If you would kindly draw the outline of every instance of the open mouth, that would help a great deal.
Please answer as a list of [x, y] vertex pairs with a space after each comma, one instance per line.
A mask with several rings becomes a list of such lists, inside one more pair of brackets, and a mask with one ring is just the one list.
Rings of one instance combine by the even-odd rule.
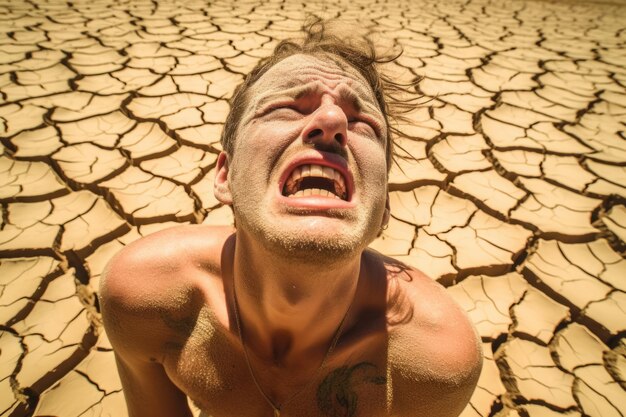
[[342, 173], [330, 167], [314, 164], [305, 164], [297, 167], [293, 170], [285, 182], [282, 191], [283, 196], [292, 198], [318, 196], [332, 198], [347, 201], [349, 197], [345, 179]]

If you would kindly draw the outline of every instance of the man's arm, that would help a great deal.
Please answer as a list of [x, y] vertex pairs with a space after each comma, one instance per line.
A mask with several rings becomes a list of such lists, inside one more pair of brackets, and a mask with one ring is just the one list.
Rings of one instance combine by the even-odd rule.
[[161, 364], [146, 362], [140, 360], [123, 358], [116, 353], [117, 367], [123, 387], [128, 410], [130, 417], [193, 417], [187, 402], [187, 397], [172, 383]]
[[172, 337], [171, 333], [161, 318], [161, 312], [168, 307], [164, 294], [171, 294], [177, 290], [171, 284], [171, 274], [164, 277], [158, 266], [158, 259], [141, 243], [125, 249], [110, 262], [104, 275], [100, 291], [101, 307], [105, 329], [115, 352], [118, 369], [130, 417], [192, 417], [185, 394], [170, 380], [162, 364], [164, 357], [163, 348]]

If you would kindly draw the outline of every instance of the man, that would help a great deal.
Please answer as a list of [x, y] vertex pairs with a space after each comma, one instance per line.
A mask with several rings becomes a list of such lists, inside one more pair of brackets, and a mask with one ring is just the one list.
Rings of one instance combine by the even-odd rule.
[[387, 97], [393, 84], [376, 71], [378, 59], [370, 42], [355, 43], [328, 33], [320, 22], [309, 27], [305, 41], [280, 43], [272, 57], [260, 63], [234, 95], [222, 138], [224, 151], [218, 157], [214, 193], [221, 202], [233, 206], [236, 227], [183, 226], [149, 236], [128, 246], [111, 261], [101, 288], [101, 305], [106, 330], [114, 348], [130, 417], [190, 417], [187, 398], [212, 417], [415, 416], [434, 417], [457, 416], [468, 402], [481, 369], [481, 356], [473, 326], [441, 286], [419, 272], [366, 248], [385, 226], [389, 218], [387, 179], [392, 156]]

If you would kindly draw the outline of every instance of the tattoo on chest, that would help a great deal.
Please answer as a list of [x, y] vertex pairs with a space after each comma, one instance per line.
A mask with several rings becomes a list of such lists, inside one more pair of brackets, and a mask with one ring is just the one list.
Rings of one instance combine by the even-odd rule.
[[336, 369], [327, 375], [319, 386], [317, 392], [317, 402], [319, 410], [326, 416], [331, 417], [351, 417], [356, 415], [358, 404], [358, 387], [365, 385], [385, 385], [387, 381], [385, 376], [380, 375], [379, 371], [375, 365], [369, 362], [362, 362], [352, 366], [343, 366]]

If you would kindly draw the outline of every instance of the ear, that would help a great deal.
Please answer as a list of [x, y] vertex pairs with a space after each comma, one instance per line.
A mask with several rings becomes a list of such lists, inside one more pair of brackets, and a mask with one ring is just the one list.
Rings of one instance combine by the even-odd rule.
[[390, 219], [390, 204], [389, 195], [387, 195], [386, 199], [385, 210], [384, 208], [383, 218], [381, 223], [381, 227], [378, 236], [382, 235], [382, 232], [387, 229], [388, 224]]
[[214, 194], [217, 200], [224, 204], [228, 205], [232, 204], [232, 196], [229, 183], [229, 165], [228, 156], [225, 152], [221, 152], [218, 157], [217, 161], [215, 178], [214, 183]]

